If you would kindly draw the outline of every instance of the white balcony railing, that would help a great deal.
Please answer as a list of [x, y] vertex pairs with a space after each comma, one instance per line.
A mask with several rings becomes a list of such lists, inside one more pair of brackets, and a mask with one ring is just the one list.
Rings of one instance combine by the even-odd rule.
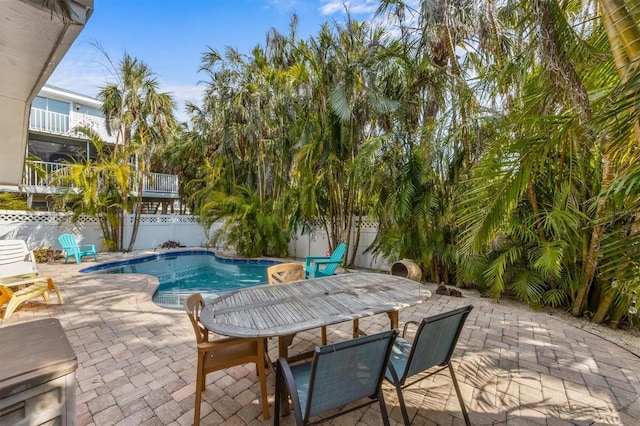
[[[65, 164], [36, 161], [30, 161], [25, 166], [25, 172], [23, 182], [24, 188], [35, 187], [47, 187], [51, 188], [51, 192], [56, 192], [54, 187], [51, 185], [54, 175], [68, 174], [69, 165]], [[144, 178], [143, 187], [143, 197], [152, 197], [176, 199], [179, 197], [178, 184], [178, 176], [174, 175], [158, 173], [151, 173]], [[131, 182], [135, 192], [136, 185], [135, 182]]]
[[30, 116], [29, 129], [36, 131], [50, 133], [60, 135], [68, 135], [69, 133], [70, 116], [67, 114], [62, 114], [32, 107]]
[[174, 175], [157, 173], [151, 173], [149, 176], [145, 177], [144, 186], [144, 192], [153, 193], [173, 193], [178, 194], [178, 176]]
[[94, 131], [105, 141], [109, 143], [116, 143], [115, 137], [107, 134], [104, 118], [73, 111], [69, 114], [63, 114], [37, 108], [31, 106], [31, 111], [29, 125], [29, 130], [34, 131], [64, 136], [69, 136], [81, 139], [89, 139], [84, 135], [74, 129], [79, 126], [89, 127]]
[[33, 165], [30, 167], [29, 163], [25, 164], [25, 172], [23, 182], [23, 186], [33, 186], [46, 187], [51, 186], [52, 179], [54, 175], [68, 175], [68, 165], [48, 162], [29, 162]]

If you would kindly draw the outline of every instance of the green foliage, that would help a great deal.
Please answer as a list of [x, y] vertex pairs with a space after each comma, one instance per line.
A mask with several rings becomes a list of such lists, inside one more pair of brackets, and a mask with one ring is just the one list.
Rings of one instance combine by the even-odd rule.
[[619, 76], [602, 22], [592, 3], [544, 1], [522, 7], [522, 2], [458, 2], [420, 1], [417, 6], [400, 0], [382, 0], [378, 16], [394, 20], [395, 33], [347, 18], [344, 23], [326, 24], [309, 40], [296, 40], [295, 17], [288, 36], [271, 30], [264, 46], [258, 45], [248, 56], [228, 47], [223, 55], [213, 50], [204, 54], [202, 70], [207, 76], [203, 105], [190, 105], [192, 128], [167, 152], [190, 180], [183, 188], [207, 225], [224, 218], [224, 226], [215, 236], [216, 242], [232, 244], [243, 254], [276, 254], [286, 245], [286, 230], [324, 231], [333, 245], [342, 241], [358, 244], [358, 232], [352, 233], [352, 224], [364, 215], [375, 215], [380, 225], [375, 242], [366, 250], [393, 260], [404, 257], [415, 259], [428, 281], [473, 285], [495, 298], [512, 296], [532, 305], [569, 308], [579, 316], [587, 307], [596, 313], [594, 318], [611, 318], [616, 323], [632, 317], [628, 312], [635, 283], [632, 272], [639, 263], [637, 213], [640, 209], [640, 165], [638, 160], [640, 72], [636, 66], [621, 69], [626, 75]]
[[125, 197], [134, 199], [134, 218], [132, 232], [127, 251], [132, 251], [136, 239], [142, 210], [142, 196], [144, 181], [150, 171], [152, 160], [159, 157], [159, 149], [166, 144], [176, 124], [173, 114], [175, 104], [170, 94], [160, 92], [158, 83], [154, 74], [145, 63], [125, 53], [117, 67], [112, 63], [107, 53], [102, 51], [113, 67], [113, 72], [116, 82], [105, 85], [99, 92], [103, 112], [106, 119], [106, 131], [115, 138], [114, 156], [120, 155], [119, 149], [121, 144], [125, 164], [135, 164], [135, 173], [131, 173], [137, 182]]
[[130, 151], [126, 149], [112, 155], [104, 150], [105, 143], [91, 128], [80, 128], [79, 130], [88, 136], [98, 152], [98, 159], [81, 162], [69, 162], [67, 168], [53, 178], [53, 184], [66, 190], [58, 194], [54, 194], [54, 199], [58, 210], [65, 211], [72, 211], [74, 220], [83, 214], [98, 218], [104, 239], [103, 247], [108, 251], [115, 251], [119, 249], [119, 236], [122, 210], [130, 210], [130, 185], [131, 167], [126, 160]]
[[21, 199], [19, 195], [11, 193], [0, 192], [0, 210], [29, 210], [27, 202]]
[[272, 256], [277, 257], [286, 257], [288, 248], [286, 232], [269, 202], [262, 202], [254, 191], [246, 187], [238, 187], [235, 195], [229, 195], [220, 191], [207, 191], [203, 199], [203, 203], [197, 212], [205, 226], [208, 230], [216, 221], [223, 220], [223, 226], [214, 232], [211, 243], [215, 245], [223, 245], [232, 246], [239, 255], [247, 257]]

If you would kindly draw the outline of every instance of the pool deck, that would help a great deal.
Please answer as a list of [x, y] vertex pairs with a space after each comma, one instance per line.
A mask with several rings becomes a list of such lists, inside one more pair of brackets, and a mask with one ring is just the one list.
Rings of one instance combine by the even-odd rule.
[[[462, 298], [434, 295], [423, 305], [401, 311], [400, 322], [444, 312], [470, 303], [474, 305], [454, 354], [454, 365], [473, 425], [637, 425], [640, 421], [640, 358], [627, 350], [581, 329], [572, 326], [553, 316], [466, 295]], [[40, 300], [22, 305], [10, 318], [0, 321], [0, 327], [51, 317], [60, 320], [78, 357], [77, 384], [77, 425], [191, 425], [193, 420], [196, 352], [193, 330], [184, 312], [159, 308], [150, 300], [158, 281], [147, 276], [78, 274], [78, 270], [96, 263], [86, 257], [81, 265], [59, 263], [39, 264], [41, 275], [52, 276], [63, 294], [65, 305], [58, 305], [54, 294], [48, 303]], [[273, 420], [263, 421], [259, 402], [259, 386], [254, 368], [249, 364], [208, 375], [203, 399], [201, 425], [255, 425], [272, 424]], [[447, 373], [443, 372], [404, 391], [413, 425], [463, 425], [461, 411]], [[380, 421], [377, 404], [333, 420], [332, 425], [379, 425]], [[385, 382], [384, 392], [392, 424], [403, 424], [394, 389]], [[319, 331], [298, 334], [289, 353], [307, 350], [319, 342]], [[386, 314], [361, 320], [361, 328], [372, 334], [389, 326]], [[328, 327], [329, 343], [350, 338], [351, 323]], [[270, 371], [267, 376], [270, 407], [273, 416], [274, 377]], [[123, 254], [99, 254], [99, 262], [123, 258]], [[272, 340], [269, 354], [275, 360], [278, 345]], [[293, 425], [293, 417], [283, 418], [282, 425]]]

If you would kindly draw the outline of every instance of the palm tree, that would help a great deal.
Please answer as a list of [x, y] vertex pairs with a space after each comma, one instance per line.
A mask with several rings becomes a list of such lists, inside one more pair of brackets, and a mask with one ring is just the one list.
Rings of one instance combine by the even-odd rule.
[[58, 209], [73, 211], [75, 219], [84, 214], [98, 219], [104, 239], [104, 248], [108, 251], [114, 251], [119, 249], [119, 236], [121, 225], [121, 210], [129, 208], [126, 204], [130, 194], [130, 175], [131, 169], [125, 160], [129, 154], [126, 149], [121, 151], [115, 156], [111, 155], [106, 148], [106, 143], [90, 127], [82, 127], [77, 129], [88, 136], [98, 155], [96, 160], [87, 159], [86, 161], [69, 163], [67, 168], [61, 170], [54, 178], [52, 185], [65, 188], [65, 192], [54, 196]]
[[[357, 156], [364, 142], [378, 135], [380, 130], [376, 123], [378, 117], [398, 107], [398, 103], [389, 98], [383, 89], [382, 68], [392, 54], [385, 44], [385, 32], [379, 28], [371, 28], [367, 23], [360, 23], [349, 18], [344, 26], [335, 23], [335, 35], [331, 31], [328, 25], [323, 26], [318, 36], [308, 44], [301, 43], [298, 47], [304, 65], [308, 72], [299, 81], [307, 102], [302, 111], [304, 122], [294, 170], [294, 185], [305, 200], [297, 211], [299, 223], [318, 221], [327, 234], [331, 248], [341, 242], [353, 242], [351, 234], [353, 219], [366, 213], [368, 200], [362, 191], [366, 174], [357, 173]], [[347, 254], [348, 263], [353, 261], [354, 249], [351, 260]]]
[[[638, 286], [628, 275], [640, 261], [636, 248], [639, 174], [637, 163], [638, 128], [635, 23], [628, 20], [637, 11], [620, 0], [601, 5], [601, 22], [590, 2], [541, 0], [523, 6], [522, 2], [421, 1], [414, 10], [405, 1], [383, 0], [378, 15], [396, 20], [397, 36], [347, 18], [346, 24], [323, 25], [317, 35], [305, 41], [295, 39], [295, 16], [288, 37], [271, 30], [265, 47], [257, 46], [247, 57], [228, 47], [224, 56], [214, 51], [206, 53], [203, 69], [209, 76], [205, 104], [193, 108], [194, 143], [207, 157], [198, 167], [200, 180], [192, 186], [202, 189], [192, 201], [212, 218], [224, 211], [260, 211], [266, 216], [277, 214], [293, 228], [302, 226], [307, 233], [322, 228], [334, 247], [339, 241], [358, 242], [358, 235], [350, 235], [353, 220], [371, 212], [380, 218], [379, 235], [371, 249], [383, 255], [415, 258], [432, 281], [475, 283], [495, 297], [508, 293], [535, 305], [570, 306], [576, 315], [591, 311], [597, 321], [623, 319], [629, 292]], [[225, 203], [220, 194], [235, 198], [236, 203]]]
[[26, 201], [22, 200], [20, 196], [16, 194], [5, 192], [0, 192], [0, 210], [27, 210], [29, 209], [28, 205]]
[[486, 147], [465, 193], [459, 221], [463, 231], [462, 249], [470, 258], [478, 260], [481, 281], [489, 286], [494, 297], [509, 290], [533, 304], [570, 305], [575, 316], [587, 311], [596, 312], [594, 319], [599, 322], [620, 314], [619, 303], [612, 312], [609, 308], [620, 290], [629, 286], [611, 286], [607, 283], [620, 281], [622, 271], [637, 263], [637, 253], [624, 249], [631, 244], [629, 223], [634, 221], [632, 213], [619, 208], [629, 203], [611, 196], [616, 175], [628, 183], [623, 164], [610, 148], [612, 139], [621, 142], [622, 152], [628, 152], [629, 132], [636, 120], [631, 118], [628, 125], [620, 125], [621, 114], [629, 112], [616, 97], [626, 93], [616, 88], [617, 80], [604, 31], [587, 5], [574, 4], [571, 13], [557, 1], [538, 1], [533, 4], [536, 14], [512, 13], [517, 23], [512, 52], [505, 52], [518, 60], [496, 62], [483, 69], [483, 78], [494, 82], [492, 87], [509, 86], [506, 108], [501, 110], [501, 117], [492, 116], [491, 135], [484, 140]]
[[474, 114], [478, 113], [478, 103], [467, 80], [470, 76], [468, 55], [460, 57], [459, 50], [467, 47], [475, 35], [471, 31], [476, 13], [471, 2], [421, 2], [415, 10], [407, 2], [381, 1], [377, 15], [393, 22], [399, 30], [395, 57], [382, 80], [393, 98], [399, 100], [399, 108], [392, 114], [385, 115], [379, 126], [387, 130], [387, 136], [373, 143], [367, 151], [376, 158], [373, 168], [379, 172], [373, 188], [378, 189], [376, 212], [381, 225], [373, 250], [390, 258], [411, 257], [422, 267], [429, 281], [450, 283], [455, 277], [458, 256], [456, 247], [457, 229], [453, 212], [461, 177], [469, 173], [478, 149], [473, 145], [471, 135], [478, 132]]
[[[614, 210], [624, 209], [631, 212], [631, 216], [613, 240], [608, 242], [600, 254], [600, 268], [614, 272], [611, 282], [603, 291], [603, 297], [594, 316], [594, 321], [601, 323], [610, 315], [614, 323], [618, 323], [631, 301], [631, 295], [640, 288], [637, 278], [638, 252], [635, 247], [638, 236], [638, 208], [635, 195], [640, 188], [629, 182], [637, 182], [632, 177], [636, 174], [637, 148], [640, 138], [640, 124], [637, 107], [637, 80], [638, 72], [637, 61], [640, 57], [640, 29], [637, 22], [637, 15], [640, 6], [634, 2], [627, 3], [621, 0], [610, 2], [600, 1], [601, 20], [606, 32], [612, 56], [621, 84], [615, 108], [605, 118], [609, 131], [609, 136], [603, 150], [603, 160], [608, 171], [603, 180], [602, 189], [610, 194], [602, 194], [598, 202], [598, 207], [601, 214], [608, 202]], [[589, 282], [585, 282], [580, 294], [584, 300], [589, 289]], [[618, 126], [620, 116], [627, 116], [626, 126]], [[594, 264], [598, 261], [596, 253], [590, 253]], [[620, 216], [613, 218], [617, 223], [621, 223]], [[622, 286], [612, 285], [618, 282], [624, 282]]]
[[143, 205], [142, 198], [144, 179], [148, 177], [150, 162], [157, 148], [165, 143], [176, 125], [173, 113], [175, 106], [170, 94], [158, 92], [158, 84], [152, 72], [145, 63], [125, 53], [118, 67], [114, 67], [114, 75], [116, 82], [107, 85], [100, 90], [99, 97], [103, 105], [103, 112], [106, 119], [108, 134], [116, 136], [116, 146], [112, 155], [117, 156], [120, 149], [132, 146], [137, 173], [137, 189], [134, 194], [135, 202], [134, 218], [132, 236], [127, 250], [131, 251], [134, 246]]

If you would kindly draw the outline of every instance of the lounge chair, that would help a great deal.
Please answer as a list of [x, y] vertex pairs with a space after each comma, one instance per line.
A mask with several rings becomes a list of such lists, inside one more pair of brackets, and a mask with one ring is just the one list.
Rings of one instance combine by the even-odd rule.
[[305, 259], [305, 278], [314, 278], [334, 275], [337, 268], [341, 263], [346, 251], [347, 247], [345, 243], [341, 243], [336, 247], [331, 256], [307, 256]]
[[[276, 394], [274, 424], [279, 426], [280, 404], [287, 403], [285, 389], [290, 396], [295, 420], [297, 426], [323, 422], [378, 401], [384, 425], [389, 425], [388, 415], [381, 386], [388, 363], [392, 346], [398, 331], [390, 330], [384, 332], [326, 346], [316, 348], [312, 362], [290, 366], [284, 357], [278, 358], [276, 372]], [[335, 414], [312, 421], [312, 419], [334, 409], [363, 400], [367, 401]]]
[[37, 267], [33, 253], [27, 247], [25, 241], [21, 240], [0, 240], [0, 279], [4, 278], [28, 275], [38, 273]]
[[48, 291], [53, 290], [56, 294], [61, 305], [63, 300], [58, 288], [50, 277], [39, 277], [36, 263], [32, 252], [28, 250], [26, 243], [22, 240], [0, 240], [0, 307], [7, 304], [2, 318], [8, 318], [21, 303], [42, 295], [45, 301], [49, 300]]
[[97, 253], [94, 245], [89, 244], [87, 245], [79, 245], [76, 240], [74, 236], [70, 234], [63, 234], [58, 237], [58, 240], [66, 254], [65, 262], [66, 264], [69, 257], [74, 257], [77, 263], [80, 264], [82, 256], [87, 256], [92, 255], [97, 262]]
[[[474, 306], [470, 305], [423, 319], [420, 324], [414, 321], [409, 321], [405, 324], [402, 337], [396, 339], [385, 378], [392, 383], [396, 389], [405, 425], [409, 426], [410, 422], [402, 392], [403, 389], [448, 368], [460, 405], [466, 425], [471, 425], [462, 396], [451, 362], [451, 358], [465, 321]], [[409, 325], [419, 325], [412, 343], [404, 339]], [[406, 384], [407, 379], [434, 367], [438, 367], [436, 370]]]

